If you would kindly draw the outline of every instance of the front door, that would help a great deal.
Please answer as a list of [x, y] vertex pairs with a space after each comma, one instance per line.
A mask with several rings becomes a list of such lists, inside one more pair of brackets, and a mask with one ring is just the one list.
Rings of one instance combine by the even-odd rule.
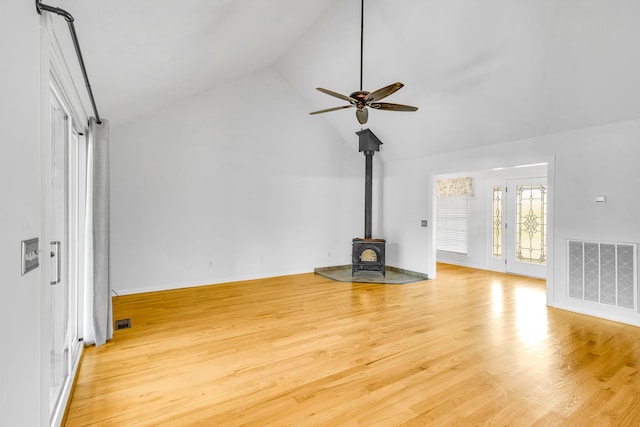
[[507, 220], [505, 224], [506, 250], [505, 256], [506, 262], [506, 271], [510, 273], [542, 278], [546, 278], [547, 252], [547, 181], [545, 176], [536, 178], [512, 179], [507, 181]]

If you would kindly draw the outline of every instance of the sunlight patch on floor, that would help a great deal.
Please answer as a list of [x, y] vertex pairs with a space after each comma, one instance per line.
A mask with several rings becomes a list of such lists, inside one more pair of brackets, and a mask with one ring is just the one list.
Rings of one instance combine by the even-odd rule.
[[548, 327], [546, 301], [546, 296], [544, 291], [523, 287], [516, 287], [515, 292], [516, 316], [516, 323], [518, 335], [521, 342], [526, 346], [534, 345], [548, 337]]

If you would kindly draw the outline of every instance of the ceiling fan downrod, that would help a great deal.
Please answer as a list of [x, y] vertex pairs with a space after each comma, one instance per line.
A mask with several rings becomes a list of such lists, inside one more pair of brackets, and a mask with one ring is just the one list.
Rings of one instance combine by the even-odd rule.
[[360, 48], [360, 91], [363, 91], [363, 47], [364, 41], [363, 43], [364, 37], [363, 38], [364, 26], [364, 0], [361, 0], [361, 22], [360, 31], [361, 35]]

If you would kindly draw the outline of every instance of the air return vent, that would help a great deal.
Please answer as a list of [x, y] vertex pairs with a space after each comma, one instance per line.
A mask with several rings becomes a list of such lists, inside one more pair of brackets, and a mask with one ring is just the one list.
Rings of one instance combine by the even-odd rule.
[[130, 318], [125, 318], [127, 319], [123, 319], [115, 320], [115, 330], [117, 330], [131, 328], [131, 322]]
[[575, 241], [571, 239], [568, 243], [568, 280], [570, 297], [596, 303], [628, 309], [637, 310], [637, 244], [629, 244]]

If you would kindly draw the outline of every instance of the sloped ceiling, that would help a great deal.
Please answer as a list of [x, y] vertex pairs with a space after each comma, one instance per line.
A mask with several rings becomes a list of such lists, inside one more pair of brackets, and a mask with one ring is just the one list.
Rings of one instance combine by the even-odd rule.
[[[498, 143], [640, 117], [640, 24], [640, 2], [634, 0], [405, 0], [365, 0], [364, 89], [371, 91], [396, 81], [404, 82], [405, 87], [384, 101], [416, 105], [420, 110], [414, 113], [371, 111], [367, 125], [384, 143], [385, 159], [397, 159], [460, 150], [480, 145]], [[342, 101], [313, 90], [318, 86], [347, 94], [359, 89], [360, 0], [183, 0], [179, 2], [168, 0], [65, 0], [59, 4], [73, 13], [101, 115], [109, 118], [114, 126], [152, 112], [161, 106], [226, 83], [269, 66], [276, 68], [309, 106], [295, 120], [304, 118], [309, 111], [341, 105]], [[315, 116], [349, 139], [360, 128], [352, 108]], [[265, 115], [274, 108], [265, 105]]]

